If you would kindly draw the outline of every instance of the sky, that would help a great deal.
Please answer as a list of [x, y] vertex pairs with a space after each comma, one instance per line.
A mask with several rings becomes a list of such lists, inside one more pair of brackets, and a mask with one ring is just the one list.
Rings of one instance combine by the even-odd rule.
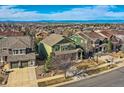
[[9, 6], [0, 6], [0, 21], [32, 21], [49, 20], [124, 20], [124, 5], [117, 5], [119, 6], [111, 5], [93, 5], [27, 5], [13, 6], [7, 5]]

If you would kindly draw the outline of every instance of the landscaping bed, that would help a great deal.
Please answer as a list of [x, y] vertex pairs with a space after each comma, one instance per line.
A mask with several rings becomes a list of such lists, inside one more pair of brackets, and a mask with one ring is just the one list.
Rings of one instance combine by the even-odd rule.
[[117, 67], [117, 65], [113, 64], [111, 65], [110, 65], [99, 68], [87, 71], [86, 73], [89, 75], [96, 74], [107, 70], [111, 69], [115, 67]]
[[117, 52], [118, 53], [114, 52], [111, 54], [111, 55], [116, 58], [124, 58], [124, 53], [121, 51]]
[[56, 76], [54, 75], [59, 75], [63, 73], [63, 71], [61, 70], [51, 70], [51, 71], [46, 73], [44, 70], [45, 69], [41, 66], [37, 67], [35, 70], [36, 74], [36, 78], [39, 79], [41, 79], [53, 76], [53, 75]]
[[79, 70], [84, 69], [86, 69], [100, 65], [104, 64], [105, 62], [99, 60], [97, 64], [95, 61], [91, 60], [90, 61], [86, 60], [85, 61], [80, 63], [76, 64], [77, 69], [81, 69]]
[[59, 78], [58, 78], [46, 81], [40, 82], [38, 82], [38, 86], [41, 87], [49, 86], [52, 85], [64, 82], [72, 80], [72, 78], [68, 78], [66, 79], [63, 77]]

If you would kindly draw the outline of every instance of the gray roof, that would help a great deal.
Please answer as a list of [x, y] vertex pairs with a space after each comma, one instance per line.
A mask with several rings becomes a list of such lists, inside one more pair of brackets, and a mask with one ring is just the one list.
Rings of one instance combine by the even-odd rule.
[[57, 34], [51, 34], [51, 35], [42, 40], [41, 42], [46, 44], [50, 46], [52, 46], [56, 44], [65, 38], [61, 35]]
[[0, 40], [0, 48], [22, 48], [31, 47], [31, 38], [28, 36], [15, 36], [13, 37], [5, 37], [1, 39]]
[[22, 55], [12, 55], [8, 56], [8, 60], [6, 61], [10, 62], [17, 61], [22, 61], [35, 60], [36, 58], [35, 53], [28, 53], [30, 54]]

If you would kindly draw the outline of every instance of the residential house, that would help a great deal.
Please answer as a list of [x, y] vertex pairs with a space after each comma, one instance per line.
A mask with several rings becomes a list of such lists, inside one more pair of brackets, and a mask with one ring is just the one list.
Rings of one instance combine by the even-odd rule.
[[117, 37], [118, 39], [119, 37], [119, 44], [120, 46], [118, 47], [124, 51], [124, 31], [120, 30], [122, 31], [111, 31], [111, 33]]
[[36, 32], [35, 38], [36, 36], [36, 39], [42, 40], [48, 36], [50, 34], [46, 31], [42, 31], [37, 33]]
[[14, 37], [10, 36], [12, 37], [1, 37], [0, 42], [0, 62], [6, 64], [8, 64], [8, 67], [9, 69], [23, 67], [34, 66], [35, 64], [35, 53], [32, 52], [33, 47], [32, 42], [32, 38], [28, 36], [12, 36]]
[[93, 31], [82, 32], [80, 31], [70, 37], [76, 44], [77, 45], [85, 50], [85, 54], [84, 52], [85, 57], [89, 57], [93, 56], [93, 54], [100, 51], [104, 52], [107, 51], [107, 46], [106, 45], [107, 41], [106, 38]]
[[114, 51], [118, 51], [120, 47], [121, 43], [120, 41], [122, 40], [116, 36], [113, 31], [110, 31], [104, 30], [102, 31], [97, 31], [97, 33], [111, 41], [112, 45], [112, 50]]
[[42, 59], [46, 59], [50, 56], [56, 60], [58, 59], [58, 61], [60, 61], [64, 60], [64, 62], [67, 62], [67, 60], [77, 60], [82, 59], [82, 49], [78, 48], [77, 50], [76, 47], [76, 46], [72, 40], [68, 38], [58, 34], [51, 34], [51, 35], [42, 40], [39, 44], [39, 54]]

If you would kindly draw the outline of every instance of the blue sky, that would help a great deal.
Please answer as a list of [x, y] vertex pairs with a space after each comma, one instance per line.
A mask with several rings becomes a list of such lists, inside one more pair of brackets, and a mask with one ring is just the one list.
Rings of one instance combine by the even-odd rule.
[[22, 5], [20, 6], [0, 6], [0, 21], [8, 21], [6, 20], [13, 21], [32, 21], [49, 20], [124, 20], [124, 6], [122, 5], [117, 6], [111, 5], [106, 6], [102, 5], [100, 6], [96, 5]]

